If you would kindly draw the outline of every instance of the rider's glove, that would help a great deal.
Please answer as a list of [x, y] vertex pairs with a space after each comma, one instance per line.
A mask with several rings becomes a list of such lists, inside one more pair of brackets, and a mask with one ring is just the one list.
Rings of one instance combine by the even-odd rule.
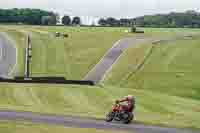
[[116, 100], [115, 103], [118, 104], [119, 102], [119, 100]]

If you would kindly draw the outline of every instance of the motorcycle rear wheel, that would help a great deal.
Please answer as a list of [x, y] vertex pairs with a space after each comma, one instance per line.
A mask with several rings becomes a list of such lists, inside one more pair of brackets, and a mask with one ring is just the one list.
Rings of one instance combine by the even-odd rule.
[[132, 121], [134, 116], [133, 115], [132, 113], [127, 113], [123, 114], [123, 119], [121, 120], [124, 124], [128, 124], [132, 122], [130, 121]]

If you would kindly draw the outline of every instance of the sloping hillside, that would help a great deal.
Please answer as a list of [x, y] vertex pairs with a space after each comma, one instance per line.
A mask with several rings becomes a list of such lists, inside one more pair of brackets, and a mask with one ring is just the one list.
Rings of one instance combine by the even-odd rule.
[[[76, 27], [63, 27], [27, 26], [1, 26], [1, 31], [5, 32], [10, 35], [11, 38], [17, 42], [18, 48], [18, 62], [19, 75], [23, 75], [24, 61], [24, 50], [26, 39], [28, 33], [31, 37], [31, 42], [33, 47], [31, 65], [31, 76], [64, 76], [68, 79], [82, 79], [87, 73], [101, 58], [105, 53], [115, 42], [124, 37], [128, 36], [132, 36], [134, 34], [125, 33], [123, 28], [98, 28]], [[56, 38], [55, 35], [56, 32], [66, 33], [70, 36], [67, 39], [62, 37]]]
[[6, 84], [1, 84], [0, 87], [0, 109], [9, 109], [18, 110], [33, 111], [33, 112], [65, 114], [79, 116], [83, 116], [100, 118], [104, 118], [106, 113], [111, 109], [111, 107], [115, 100], [126, 95], [131, 94], [135, 95], [137, 99], [136, 116], [137, 121], [146, 123], [153, 124], [165, 125], [175, 127], [188, 127], [199, 128], [200, 119], [198, 118], [199, 112], [199, 102], [198, 100], [165, 94], [158, 92], [153, 92], [150, 90], [142, 90], [127, 88], [111, 87], [93, 87], [81, 86], [59, 85], [34, 85], [14, 84], [10, 85]]
[[112, 71], [107, 75], [104, 81], [105, 84], [114, 84], [118, 86], [124, 87], [135, 88], [154, 91], [158, 92], [162, 92], [170, 94], [175, 95], [194, 98], [199, 99], [200, 87], [199, 79], [200, 79], [199, 69], [200, 65], [199, 56], [200, 58], [199, 52], [200, 46], [199, 44], [200, 40], [197, 35], [193, 37], [190, 37], [167, 42], [162, 42], [156, 45], [148, 44], [139, 45], [138, 47], [127, 50], [127, 51], [113, 67]]
[[[199, 82], [200, 76], [198, 68], [200, 67], [199, 56], [199, 38], [192, 38], [181, 40], [181, 39], [166, 43], [161, 43], [155, 46], [148, 44], [142, 44], [130, 49], [125, 52], [107, 75], [103, 83], [98, 86], [93, 87], [83, 86], [61, 85], [44, 85], [39, 84], [35, 85], [31, 84], [27, 85], [23, 84], [0, 84], [0, 109], [9, 109], [48, 113], [66, 114], [80, 116], [86, 116], [100, 118], [104, 118], [106, 113], [110, 110], [111, 106], [115, 100], [129, 94], [135, 95], [137, 99], [136, 116], [136, 121], [141, 122], [176, 127], [185, 127], [200, 128], [199, 123], [200, 123], [199, 114], [200, 110], [199, 105], [199, 91], [200, 86]], [[128, 35], [120, 31], [123, 29], [115, 29], [93, 28], [95, 29], [80, 28], [44, 27], [17, 26], [3, 29], [16, 40], [19, 48], [20, 50], [25, 45], [19, 45], [25, 41], [24, 34], [28, 31], [32, 37], [33, 49], [33, 54], [31, 71], [33, 76], [48, 75], [63, 75], [70, 79], [79, 79], [91, 69], [100, 59], [116, 40]], [[166, 30], [160, 29], [146, 29], [146, 35], [153, 36], [172, 36], [181, 33], [187, 33], [187, 30], [171, 29]], [[65, 39], [61, 38], [53, 38], [51, 34], [60, 31], [69, 33], [70, 37]], [[20, 54], [19, 59], [23, 67], [23, 55]], [[199, 31], [192, 30], [188, 30], [192, 33]], [[20, 72], [23, 72], [22, 67], [20, 67]], [[21, 31], [21, 28], [26, 29]]]

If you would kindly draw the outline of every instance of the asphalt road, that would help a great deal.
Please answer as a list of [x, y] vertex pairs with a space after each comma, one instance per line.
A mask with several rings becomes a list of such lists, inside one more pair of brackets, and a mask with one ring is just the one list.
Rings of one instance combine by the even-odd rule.
[[94, 83], [99, 83], [104, 78], [105, 74], [109, 72], [111, 70], [112, 66], [119, 58], [126, 49], [143, 43], [154, 44], [166, 44], [169, 42], [173, 42], [177, 40], [183, 40], [181, 39], [189, 40], [193, 39], [194, 36], [195, 38], [195, 34], [177, 34], [176, 36], [170, 37], [160, 38], [162, 37], [147, 37], [143, 35], [136, 35], [133, 37], [122, 39], [115, 43], [112, 48], [111, 47], [95, 67], [85, 76], [83, 80], [90, 80], [96, 82]]
[[0, 120], [5, 120], [24, 121], [31, 122], [39, 124], [43, 123], [48, 124], [60, 125], [62, 126], [80, 128], [94, 128], [99, 129], [114, 130], [119, 131], [117, 130], [122, 130], [134, 133], [199, 133], [198, 131], [194, 131], [187, 129], [183, 129], [169, 128], [154, 126], [149, 126], [141, 124], [130, 124], [128, 125], [117, 123], [118, 122], [108, 123], [103, 120], [97, 120], [93, 119], [76, 117], [60, 115], [44, 114], [28, 112], [20, 112], [10, 111], [6, 110], [8, 111], [0, 111]]
[[9, 77], [11, 76], [13, 71], [14, 71], [14, 68], [16, 64], [16, 49], [14, 45], [5, 34], [1, 33], [0, 34], [0, 77]]
[[136, 36], [119, 40], [118, 42], [114, 44], [112, 48], [108, 51], [96, 66], [84, 77], [84, 80], [91, 80], [95, 82], [96, 83], [100, 82], [103, 78], [106, 73], [112, 68], [112, 66], [117, 60], [120, 56], [127, 48], [132, 47], [138, 44], [149, 42], [151, 43], [157, 41], [157, 39], [150, 37], [149, 38], [142, 35], [138, 35]]
[[[107, 123], [103, 120], [99, 120], [84, 118], [75, 117], [59, 115], [54, 115], [37, 113], [27, 112], [20, 112], [7, 110], [5, 111], [0, 111], [0, 120], [8, 120], [23, 121], [27, 121], [35, 123], [43, 123], [50, 124], [61, 125], [69, 127], [88, 128], [104, 129], [117, 130], [115, 131], [122, 130], [123, 130], [135, 133], [199, 133], [199, 131], [193, 131], [189, 129], [184, 129], [168, 128], [156, 126], [150, 126], [142, 124], [133, 124], [125, 125], [117, 123]], [[146, 38], [142, 36], [134, 36], [136, 37], [128, 38], [124, 39], [117, 42], [106, 54], [102, 59], [95, 67], [91, 72], [89, 72], [85, 79], [92, 80], [96, 82], [98, 82], [102, 79], [105, 74], [112, 66], [120, 56], [124, 50], [128, 48], [128, 47], [147, 42], [154, 42], [157, 40], [154, 38]], [[10, 76], [10, 73], [13, 69], [16, 63], [16, 49], [12, 43], [5, 35], [0, 33], [0, 76]]]

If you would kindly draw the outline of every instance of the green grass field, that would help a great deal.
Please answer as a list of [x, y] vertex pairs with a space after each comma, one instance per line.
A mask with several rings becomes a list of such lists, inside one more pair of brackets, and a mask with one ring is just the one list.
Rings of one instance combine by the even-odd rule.
[[[108, 49], [112, 47], [112, 45], [120, 39], [124, 37], [134, 35], [124, 32], [125, 28], [92, 28], [82, 27], [78, 28], [70, 27], [56, 27], [24, 26], [0, 26], [1, 30], [7, 33], [17, 42], [19, 57], [18, 59], [19, 61], [18, 67], [21, 75], [23, 74], [24, 67], [23, 63], [24, 59], [24, 47], [26, 40], [26, 35], [28, 32], [31, 36], [33, 51], [32, 50], [31, 71], [31, 76], [63, 76], [69, 79], [81, 79], [92, 69], [105, 53]], [[69, 38], [56, 38], [54, 35], [56, 31], [69, 34]]]
[[[28, 133], [26, 132], [33, 133], [114, 133], [117, 131], [108, 131], [93, 129], [70, 128], [66, 127], [51, 125], [46, 125], [42, 124], [38, 125], [32, 123], [24, 122], [5, 121], [4, 121], [0, 121], [0, 132], [3, 133]], [[123, 133], [125, 132], [120, 132]]]
[[[136, 115], [136, 121], [149, 124], [162, 125], [174, 127], [179, 127], [200, 128], [200, 121], [199, 117], [200, 111], [199, 104], [200, 84], [199, 82], [200, 76], [198, 68], [200, 67], [199, 57], [200, 39], [196, 38], [190, 40], [178, 40], [168, 43], [163, 43], [154, 47], [150, 44], [142, 44], [128, 50], [124, 53], [106, 76], [103, 82], [99, 85], [94, 87], [84, 86], [62, 85], [46, 85], [4, 84], [0, 84], [0, 109], [13, 109], [37, 112], [74, 115], [99, 118], [103, 119], [115, 100], [128, 94], [132, 94], [136, 96], [137, 100]], [[50, 27], [28, 26], [0, 26], [1, 30], [9, 34], [17, 43], [18, 51], [23, 51], [25, 39], [25, 34], [28, 30], [32, 37], [33, 51], [31, 66], [31, 71], [33, 76], [64, 76], [69, 79], [81, 79], [100, 59], [109, 48], [112, 47], [112, 44], [121, 38], [133, 35], [125, 33], [123, 28], [98, 28]], [[149, 28], [145, 29], [145, 36], [164, 37], [172, 37], [176, 35], [192, 34], [196, 34], [200, 33], [199, 29], [156, 29]], [[57, 31], [69, 33], [69, 38], [55, 38], [51, 35]], [[19, 70], [19, 74], [23, 74], [23, 53], [18, 54], [19, 63], [18, 66]], [[137, 67], [146, 60], [140, 69]]]
[[155, 124], [179, 127], [188, 127], [199, 128], [200, 119], [198, 118], [199, 112], [199, 101], [195, 99], [179, 97], [180, 96], [174, 96], [157, 92], [153, 92], [150, 90], [143, 90], [127, 88], [122, 88], [109, 86], [101, 87], [76, 86], [66, 85], [34, 85], [14, 84], [10, 85], [6, 84], [1, 84], [0, 87], [0, 109], [13, 109], [47, 113], [51, 113], [81, 116], [101, 118], [105, 118], [105, 114], [111, 109], [111, 105], [114, 103], [115, 99], [122, 97], [128, 94], [132, 94], [137, 97], [136, 120], [140, 122], [144, 122], [150, 124]]
[[200, 71], [199, 52], [200, 44], [199, 46], [200, 39], [196, 38], [191, 40], [179, 40], [174, 42], [166, 43], [162, 43], [154, 47], [151, 54], [146, 61], [141, 69], [137, 70], [138, 64], [142, 63], [144, 59], [150, 50], [152, 46], [148, 44], [144, 45], [141, 45], [137, 48], [133, 48], [128, 50], [114, 66], [111, 72], [107, 76], [104, 82], [106, 84], [113, 84], [124, 87], [135, 88], [167, 93], [172, 95], [176, 95], [180, 96], [193, 98], [200, 99], [199, 92], [200, 94], [200, 85], [199, 81], [200, 77]]
[[0, 26], [0, 32], [3, 32], [8, 34], [11, 40], [12, 39], [14, 41], [17, 49], [17, 67], [16, 74], [21, 76], [22, 74], [23, 76], [24, 70], [24, 61], [25, 59], [24, 60], [25, 55], [24, 57], [25, 52], [25, 48], [26, 36], [25, 37], [23, 33], [18, 31], [15, 29], [10, 29], [4, 26]]

